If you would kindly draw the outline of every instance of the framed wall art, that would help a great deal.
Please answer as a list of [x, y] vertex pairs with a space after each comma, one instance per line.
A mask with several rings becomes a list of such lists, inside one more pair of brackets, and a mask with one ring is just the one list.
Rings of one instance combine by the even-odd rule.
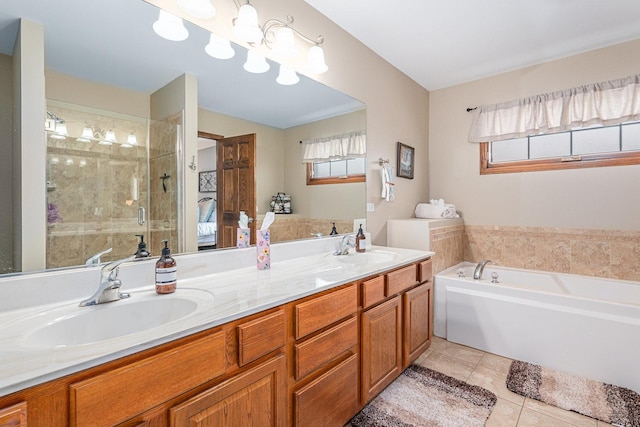
[[412, 147], [404, 144], [398, 141], [397, 146], [397, 176], [410, 179], [413, 179], [414, 175], [414, 165], [415, 149]]
[[216, 170], [206, 171], [199, 172], [199, 192], [203, 193], [208, 192], [216, 192], [217, 183]]

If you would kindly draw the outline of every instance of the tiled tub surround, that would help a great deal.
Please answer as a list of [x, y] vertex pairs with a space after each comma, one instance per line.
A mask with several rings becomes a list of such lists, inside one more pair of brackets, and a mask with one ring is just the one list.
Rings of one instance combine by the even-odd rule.
[[[100, 273], [99, 267], [90, 267], [13, 276], [0, 278], [0, 355], [3, 362], [0, 368], [0, 396], [167, 342], [334, 287], [431, 256], [431, 252], [404, 249], [372, 248], [396, 253], [393, 261], [370, 264], [355, 264], [342, 262], [332, 255], [340, 236], [336, 237], [272, 244], [272, 265], [270, 270], [256, 270], [256, 248], [232, 249], [176, 256], [178, 267], [178, 295], [182, 290], [195, 289], [213, 294], [214, 300], [206, 309], [156, 328], [95, 343], [75, 346], [47, 348], [26, 348], [24, 340], [26, 332], [9, 323], [64, 304], [69, 313], [80, 310], [109, 309], [108, 305], [79, 308], [78, 303], [89, 296], [97, 289]], [[133, 292], [132, 301], [139, 292], [153, 292], [155, 258], [126, 264], [121, 267], [122, 292]]]
[[432, 229], [430, 231], [430, 249], [435, 252], [433, 263], [434, 272], [438, 272], [464, 261], [465, 233], [465, 227], [462, 223], [461, 225], [448, 226]]
[[[280, 242], [301, 239], [307, 239], [319, 233], [325, 236], [329, 235], [332, 227], [332, 223], [334, 223], [339, 234], [353, 233], [353, 220], [308, 218], [297, 214], [276, 214], [274, 223], [270, 226], [271, 234], [271, 242]], [[262, 224], [263, 215], [258, 220], [256, 228], [259, 229]]]
[[[507, 357], [513, 358], [640, 391], [640, 371], [636, 367], [640, 356], [640, 344], [637, 338], [640, 334], [640, 283], [636, 282], [500, 267], [487, 265], [481, 280], [473, 280], [474, 263], [463, 263], [435, 275], [434, 333], [451, 341]], [[494, 271], [499, 276], [497, 285], [491, 282]], [[465, 277], [457, 277], [461, 268]]]

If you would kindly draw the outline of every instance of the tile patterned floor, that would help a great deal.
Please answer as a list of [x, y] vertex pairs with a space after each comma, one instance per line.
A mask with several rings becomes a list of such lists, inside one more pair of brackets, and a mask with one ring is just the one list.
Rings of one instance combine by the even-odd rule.
[[511, 359], [506, 358], [450, 342], [440, 338], [434, 337], [431, 347], [417, 359], [416, 363], [472, 384], [481, 386], [496, 394], [498, 401], [486, 423], [486, 427], [602, 427], [611, 425], [579, 414], [542, 403], [511, 392], [506, 388], [506, 377], [511, 363]]

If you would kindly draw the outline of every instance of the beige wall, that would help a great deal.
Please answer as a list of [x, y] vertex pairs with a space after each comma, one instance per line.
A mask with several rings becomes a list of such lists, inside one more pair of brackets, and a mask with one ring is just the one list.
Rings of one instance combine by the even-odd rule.
[[4, 219], [0, 223], [0, 274], [13, 272], [13, 219], [12, 204], [5, 202], [12, 200], [12, 120], [13, 84], [12, 57], [0, 54], [0, 148], [4, 154], [0, 159], [0, 200], [6, 201], [0, 205], [0, 217]]
[[286, 147], [284, 151], [286, 160], [284, 191], [292, 196], [292, 205], [294, 212], [308, 218], [320, 218], [347, 219], [362, 218], [366, 217], [365, 209], [366, 199], [366, 183], [353, 183], [306, 186], [306, 164], [301, 162], [301, 146], [300, 141], [321, 137], [327, 137], [355, 131], [364, 130], [366, 123], [366, 110], [356, 112], [286, 129], [285, 135]]
[[[322, 75], [310, 77], [363, 102], [367, 107], [366, 119], [367, 125], [367, 159], [386, 158], [395, 164], [396, 154], [396, 142], [400, 141], [416, 148], [415, 176], [413, 180], [397, 178], [395, 189], [396, 200], [391, 203], [380, 200], [381, 187], [378, 164], [373, 161], [367, 163], [367, 201], [375, 204], [375, 212], [367, 213], [367, 228], [371, 232], [375, 244], [386, 244], [386, 221], [390, 218], [405, 218], [411, 216], [417, 202], [428, 199], [429, 174], [428, 170], [429, 96], [428, 92], [302, 0], [274, 0], [258, 5], [260, 16], [283, 18], [287, 13], [295, 17], [295, 28], [305, 34], [312, 36], [321, 34], [325, 37], [324, 49], [329, 71]], [[222, 2], [217, 9], [217, 15], [213, 20], [196, 22], [201, 26], [233, 40], [231, 32], [231, 20], [238, 14], [233, 2]], [[182, 15], [173, 0], [147, 0], [153, 4], [159, 5], [177, 15]], [[295, 65], [298, 70], [304, 70], [303, 59]]]
[[472, 113], [465, 112], [467, 107], [490, 104], [635, 74], [640, 70], [640, 40], [630, 42], [609, 47], [448, 88], [431, 92], [429, 113], [430, 129], [429, 138], [430, 148], [430, 197], [442, 198], [456, 205], [463, 215], [466, 225], [485, 225], [636, 230], [640, 227], [640, 199], [637, 195], [640, 165], [479, 176], [479, 145], [467, 143], [467, 133], [472, 121]]

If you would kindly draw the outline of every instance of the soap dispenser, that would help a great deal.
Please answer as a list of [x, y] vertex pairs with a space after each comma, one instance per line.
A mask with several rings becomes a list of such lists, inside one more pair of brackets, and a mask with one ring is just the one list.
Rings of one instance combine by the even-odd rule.
[[168, 241], [163, 239], [164, 247], [160, 259], [156, 262], [155, 273], [155, 279], [156, 283], [155, 285], [156, 293], [161, 294], [167, 294], [175, 292], [177, 285], [177, 265], [175, 260], [171, 257], [171, 253], [168, 247]]
[[365, 252], [366, 248], [366, 237], [364, 233], [362, 228], [362, 224], [361, 223], [358, 232], [356, 236], [356, 251], [359, 252]]
[[135, 254], [135, 258], [147, 258], [151, 256], [150, 252], [148, 252], [146, 243], [144, 241], [144, 235], [140, 234], [141, 235], [135, 235], [140, 238], [140, 241], [138, 245], [138, 248]]
[[338, 234], [335, 224], [335, 222], [332, 223], [332, 228], [330, 232], [330, 235], [336, 235]]

